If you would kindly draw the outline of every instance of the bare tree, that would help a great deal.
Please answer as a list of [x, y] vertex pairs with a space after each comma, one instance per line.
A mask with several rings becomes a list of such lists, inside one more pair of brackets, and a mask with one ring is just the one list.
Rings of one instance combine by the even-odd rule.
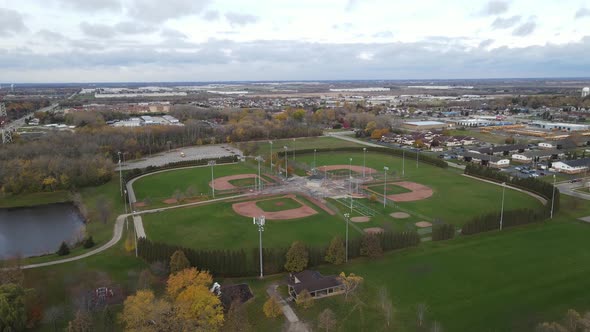
[[394, 311], [392, 302], [390, 298], [389, 297], [387, 289], [385, 287], [381, 287], [379, 290], [379, 301], [381, 309], [383, 312], [386, 322], [388, 329], [391, 325]]
[[64, 308], [61, 306], [51, 306], [44, 311], [43, 320], [44, 323], [49, 324], [53, 326], [53, 330], [56, 332], [58, 331], [58, 322], [64, 318]]
[[423, 327], [425, 321], [425, 317], [428, 310], [428, 308], [426, 304], [424, 303], [419, 303], [416, 310], [417, 320], [418, 327]]
[[434, 321], [432, 326], [431, 328], [431, 332], [443, 332], [442, 326], [441, 325], [438, 321]]
[[323, 329], [327, 332], [328, 332], [336, 327], [337, 323], [337, 321], [334, 312], [328, 308], [326, 308], [319, 314], [318, 319], [318, 327]]
[[99, 219], [103, 224], [106, 224], [111, 216], [112, 210], [112, 205], [110, 201], [111, 200], [108, 200], [106, 196], [102, 195], [100, 196], [99, 196], [96, 202], [96, 207]]

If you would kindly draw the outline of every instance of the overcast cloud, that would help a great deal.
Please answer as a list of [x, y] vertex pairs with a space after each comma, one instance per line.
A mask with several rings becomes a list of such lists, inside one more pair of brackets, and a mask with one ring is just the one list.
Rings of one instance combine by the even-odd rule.
[[550, 0], [473, 1], [451, 0], [430, 3], [428, 7], [418, 2], [392, 2], [388, 0], [286, 0], [281, 2], [248, 0], [87, 0], [24, 0], [18, 1], [0, 0], [0, 67], [4, 82], [181, 81], [342, 79], [375, 79], [587, 76], [590, 71], [590, 58], [582, 55], [590, 53], [590, 13], [579, 0], [562, 0], [558, 3]]

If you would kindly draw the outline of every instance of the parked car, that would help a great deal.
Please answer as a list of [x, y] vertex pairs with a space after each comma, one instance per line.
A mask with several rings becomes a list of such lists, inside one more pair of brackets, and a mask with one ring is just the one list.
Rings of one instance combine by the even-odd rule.
[[569, 181], [571, 182], [569, 183], [575, 183], [583, 181], [580, 179], [573, 179]]

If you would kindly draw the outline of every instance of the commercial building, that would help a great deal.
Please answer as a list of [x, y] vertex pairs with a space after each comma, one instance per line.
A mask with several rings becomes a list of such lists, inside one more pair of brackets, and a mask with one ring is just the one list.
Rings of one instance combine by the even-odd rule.
[[439, 129], [445, 129], [450, 127], [451, 125], [442, 122], [436, 121], [411, 121], [409, 122], [405, 122], [402, 126], [406, 129], [408, 129], [414, 131], [434, 130]]
[[531, 124], [531, 126], [535, 127], [549, 130], [572, 131], [585, 131], [590, 130], [590, 125], [581, 124], [563, 123], [546, 122], [540, 121], [536, 121]]

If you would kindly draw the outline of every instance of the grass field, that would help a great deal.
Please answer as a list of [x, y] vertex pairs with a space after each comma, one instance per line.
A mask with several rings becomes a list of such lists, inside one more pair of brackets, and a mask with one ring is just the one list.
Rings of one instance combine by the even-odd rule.
[[[404, 193], [411, 192], [411, 190], [409, 190], [403, 187], [399, 186], [394, 183], [388, 183], [385, 187], [386, 196], [387, 195], [399, 194]], [[376, 185], [372, 185], [367, 188], [373, 191], [382, 195], [384, 190], [384, 185], [382, 184], [378, 184]]]
[[[314, 149], [312, 148], [320, 149], [342, 147], [357, 147], [362, 148], [363, 145], [353, 142], [327, 136], [323, 136], [319, 137], [302, 138], [290, 139], [273, 140], [273, 154], [283, 150], [285, 145], [291, 153], [288, 155], [291, 159], [293, 150]], [[270, 153], [271, 146], [267, 140], [261, 141], [241, 143], [237, 143], [236, 145], [251, 152], [250, 155], [260, 155], [267, 159]]]
[[67, 202], [71, 200], [68, 192], [64, 191], [58, 191], [54, 192], [43, 192], [27, 194], [11, 195], [4, 195], [0, 194], [0, 208], [4, 208], [27, 207], [47, 204]]
[[390, 253], [375, 261], [360, 259], [343, 267], [326, 266], [320, 269], [324, 274], [335, 274], [342, 271], [353, 272], [365, 278], [365, 284], [360, 296], [364, 304], [353, 311], [356, 302], [347, 303], [340, 297], [319, 300], [311, 310], [296, 310], [309, 322], [317, 322], [317, 314], [327, 307], [336, 312], [340, 322], [339, 331], [387, 331], [378, 303], [378, 290], [384, 286], [393, 302], [396, 312], [394, 320], [396, 331], [416, 331], [416, 308], [419, 303], [427, 304], [427, 331], [435, 320], [440, 322], [444, 331], [532, 331], [538, 322], [561, 319], [569, 307], [582, 311], [590, 309], [590, 299], [586, 290], [590, 287], [590, 265], [580, 263], [590, 260], [590, 250], [587, 245], [587, 240], [590, 235], [590, 225], [574, 221], [579, 216], [590, 215], [590, 206], [581, 207], [576, 211], [568, 205], [572, 202], [567, 198], [563, 198], [564, 207], [567, 211], [551, 222], [473, 236], [440, 243], [423, 243], [419, 248]]
[[[208, 195], [211, 191], [209, 184], [211, 180], [211, 168], [207, 166], [204, 167], [199, 167], [187, 168], [156, 173], [139, 179], [133, 184], [137, 200], [141, 201], [147, 198], [154, 200], [162, 200], [172, 197], [175, 191], [178, 190], [185, 193], [190, 187], [196, 196], [202, 194]], [[254, 174], [258, 171], [244, 163], [238, 163], [227, 165], [218, 165], [214, 167], [214, 178], [238, 174]], [[254, 183], [254, 179], [250, 179], [251, 185]]]
[[254, 187], [256, 182], [256, 178], [250, 178], [246, 179], [238, 179], [229, 181], [231, 184], [237, 187]]
[[258, 201], [257, 200], [256, 205], [263, 210], [269, 212], [281, 211], [298, 208], [302, 206], [300, 203], [290, 198], [279, 198], [275, 199]]
[[[462, 176], [460, 171], [451, 168], [443, 169], [422, 163], [416, 169], [416, 161], [406, 159], [404, 163], [401, 158], [391, 156], [381, 153], [371, 153], [369, 147], [366, 157], [366, 166], [381, 171], [385, 165], [389, 167], [388, 180], [400, 180], [416, 182], [428, 186], [433, 189], [434, 195], [426, 200], [411, 202], [398, 203], [400, 207], [429, 217], [433, 219], [440, 219], [446, 222], [460, 225], [477, 215], [498, 211], [501, 207], [502, 187], [486, 183]], [[348, 165], [349, 158], [353, 158], [352, 165], [363, 165], [363, 152], [327, 152], [316, 155], [318, 166], [329, 165]], [[512, 190], [506, 190], [504, 208], [507, 210], [526, 207], [533, 208], [538, 207], [542, 204], [531, 196]], [[313, 163], [313, 153], [299, 156], [298, 162]], [[383, 186], [375, 185], [376, 192], [382, 192]], [[402, 169], [404, 174], [402, 179]]]
[[[215, 249], [225, 249], [258, 248], [258, 228], [251, 224], [253, 219], [236, 214], [232, 208], [232, 203], [224, 202], [197, 207], [176, 209], [143, 216], [144, 226], [149, 239], [156, 241], [170, 243], [192, 248]], [[343, 219], [335, 216], [331, 216], [319, 208], [309, 203], [319, 213], [309, 217], [291, 220], [268, 220], [266, 224], [263, 239], [265, 247], [288, 247], [294, 240], [300, 240], [309, 245], [327, 245], [334, 236], [343, 236], [345, 231], [345, 224]], [[360, 232], [356, 232], [353, 236], [359, 236]], [[297, 198], [307, 203], [302, 197]]]

